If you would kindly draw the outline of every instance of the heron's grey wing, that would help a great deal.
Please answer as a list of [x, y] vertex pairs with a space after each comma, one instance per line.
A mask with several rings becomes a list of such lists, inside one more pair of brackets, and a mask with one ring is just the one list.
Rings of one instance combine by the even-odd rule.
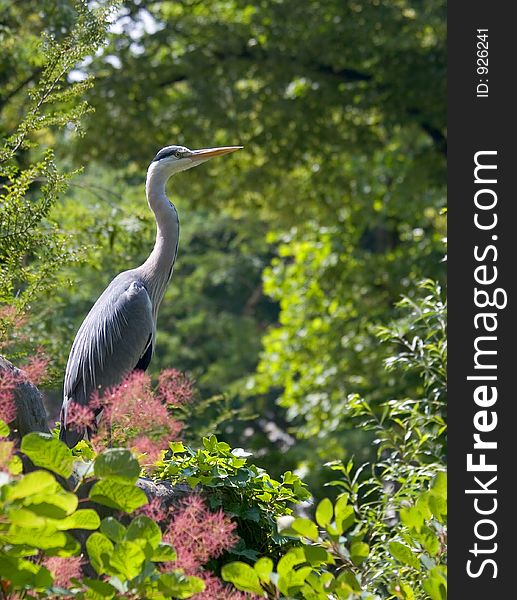
[[152, 355], [155, 330], [151, 300], [145, 286], [130, 272], [125, 272], [114, 279], [92, 308], [79, 330], [72, 347], [67, 366], [64, 385], [64, 399], [61, 416], [61, 438], [69, 445], [75, 445], [84, 434], [69, 429], [67, 422], [67, 411], [72, 401], [86, 406], [94, 390], [101, 390], [117, 384], [135, 368], [147, 368]]

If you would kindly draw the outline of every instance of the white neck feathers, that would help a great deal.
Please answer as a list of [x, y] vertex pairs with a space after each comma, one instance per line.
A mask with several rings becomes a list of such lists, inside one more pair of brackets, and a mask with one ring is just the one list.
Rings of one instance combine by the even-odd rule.
[[155, 216], [157, 228], [155, 245], [149, 257], [140, 268], [150, 294], [156, 311], [164, 293], [176, 258], [179, 239], [179, 220], [177, 211], [166, 195], [165, 186], [170, 176], [166, 169], [161, 168], [157, 163], [151, 163], [147, 173], [146, 190], [148, 203]]

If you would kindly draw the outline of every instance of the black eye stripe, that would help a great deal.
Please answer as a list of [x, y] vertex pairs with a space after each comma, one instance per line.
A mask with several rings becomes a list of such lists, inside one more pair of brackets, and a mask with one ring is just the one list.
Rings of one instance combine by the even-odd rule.
[[172, 155], [177, 151], [173, 149], [171, 150], [163, 151], [163, 150], [159, 152], [158, 153], [155, 157], [152, 162], [155, 162]]
[[177, 157], [181, 159], [181, 155], [184, 154], [189, 155], [189, 150], [183, 147], [175, 146], [171, 146], [173, 147], [164, 148], [157, 153], [152, 162], [156, 162], [170, 156], [177, 155], [179, 152], [180, 156]]

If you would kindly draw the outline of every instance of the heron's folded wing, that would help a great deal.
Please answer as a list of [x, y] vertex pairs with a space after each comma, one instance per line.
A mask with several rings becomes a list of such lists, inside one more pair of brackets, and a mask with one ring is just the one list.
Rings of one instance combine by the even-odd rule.
[[65, 376], [64, 389], [65, 402], [72, 400], [85, 405], [95, 389], [103, 389], [117, 384], [141, 362], [143, 357], [149, 360], [152, 353], [152, 341], [154, 337], [154, 324], [151, 300], [145, 287], [140, 281], [120, 276], [114, 280], [97, 301], [80, 328], [72, 347]]

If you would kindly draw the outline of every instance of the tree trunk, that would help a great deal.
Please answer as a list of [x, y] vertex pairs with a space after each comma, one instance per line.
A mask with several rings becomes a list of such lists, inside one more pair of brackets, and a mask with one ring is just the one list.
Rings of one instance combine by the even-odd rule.
[[39, 432], [50, 433], [47, 420], [47, 415], [43, 403], [42, 395], [36, 386], [27, 380], [23, 371], [15, 367], [11, 362], [0, 356], [0, 373], [2, 371], [14, 374], [19, 381], [16, 387], [14, 396], [17, 412], [17, 416], [12, 427], [16, 437], [20, 438], [24, 435], [30, 432]]

